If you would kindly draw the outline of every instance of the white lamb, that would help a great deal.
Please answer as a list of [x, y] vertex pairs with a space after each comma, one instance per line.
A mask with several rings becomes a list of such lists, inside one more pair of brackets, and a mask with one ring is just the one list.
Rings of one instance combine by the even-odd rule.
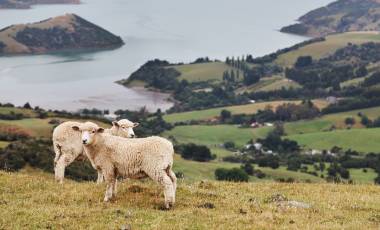
[[165, 207], [168, 209], [173, 206], [175, 202], [176, 182], [176, 176], [172, 170], [174, 150], [172, 143], [165, 139], [160, 137], [155, 137], [128, 139], [110, 135], [104, 133], [104, 129], [91, 122], [87, 122], [80, 125], [74, 125], [72, 128], [81, 134], [84, 149], [94, 168], [103, 173], [107, 186], [104, 201], [109, 201], [112, 197], [116, 195], [116, 180], [117, 176], [138, 179], [149, 177], [164, 187]]
[[[80, 126], [82, 123], [70, 121], [61, 124], [54, 129], [53, 134], [53, 143], [55, 154], [54, 164], [55, 176], [56, 180], [62, 183], [64, 178], [65, 168], [71, 164], [74, 160], [79, 159], [86, 156], [83, 151], [83, 147], [81, 138], [80, 134], [72, 129], [72, 126]], [[133, 129], [139, 125], [139, 123], [134, 123], [126, 119], [121, 119], [123, 120], [111, 122], [113, 126], [109, 129], [105, 129], [105, 132], [112, 135], [119, 136], [127, 138], [133, 138], [135, 135]], [[102, 173], [98, 172], [98, 183], [102, 183], [103, 179]]]

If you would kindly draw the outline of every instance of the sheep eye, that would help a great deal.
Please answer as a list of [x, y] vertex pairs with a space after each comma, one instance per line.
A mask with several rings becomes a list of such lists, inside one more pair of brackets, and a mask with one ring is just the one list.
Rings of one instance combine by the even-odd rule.
[[95, 130], [93, 130], [92, 133], [95, 133]]

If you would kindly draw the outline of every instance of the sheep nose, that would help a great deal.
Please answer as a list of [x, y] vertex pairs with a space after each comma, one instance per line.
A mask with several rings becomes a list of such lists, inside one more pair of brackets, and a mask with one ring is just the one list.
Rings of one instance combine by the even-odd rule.
[[82, 140], [82, 143], [85, 144], [87, 143], [87, 140]]
[[130, 135], [132, 139], [133, 138], [135, 137], [135, 134], [132, 134]]

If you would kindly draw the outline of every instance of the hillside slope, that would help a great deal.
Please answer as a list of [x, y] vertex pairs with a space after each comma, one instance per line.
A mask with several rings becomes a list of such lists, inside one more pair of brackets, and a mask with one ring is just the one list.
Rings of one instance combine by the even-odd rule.
[[37, 23], [13, 25], [0, 30], [0, 55], [45, 53], [49, 52], [66, 50], [101, 49], [115, 48], [123, 45], [122, 39], [98, 26], [93, 24], [74, 14], [68, 14], [52, 18]]
[[299, 23], [284, 27], [280, 30], [283, 32], [291, 33], [316, 37], [324, 36], [332, 33], [336, 33], [352, 31], [378, 31], [380, 28], [380, 0], [339, 0], [332, 3], [325, 7], [322, 7], [312, 11], [303, 16], [298, 19]]
[[[144, 182], [131, 181], [120, 183], [119, 192], [116, 199], [110, 203], [102, 203], [104, 185], [97, 185], [93, 183], [79, 183], [68, 181], [62, 186], [55, 183], [51, 175], [33, 171], [25, 171], [21, 173], [10, 173], [0, 172], [0, 228], [5, 229], [35, 228], [70, 229], [117, 229], [130, 227], [134, 229], [258, 229], [268, 228], [331, 229], [345, 228], [358, 229], [365, 225], [367, 229], [376, 229], [380, 223], [380, 187], [371, 185], [300, 184], [256, 183], [227, 183], [207, 182], [189, 183], [180, 182], [178, 187], [177, 202], [174, 210], [166, 211], [160, 210], [163, 197], [158, 186], [148, 181]], [[288, 203], [286, 199], [301, 202], [312, 207], [308, 208], [294, 207]]]

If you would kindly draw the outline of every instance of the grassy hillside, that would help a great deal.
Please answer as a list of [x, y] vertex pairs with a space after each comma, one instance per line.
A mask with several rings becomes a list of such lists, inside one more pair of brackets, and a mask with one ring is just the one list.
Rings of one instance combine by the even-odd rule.
[[178, 141], [184, 143], [188, 143], [190, 142], [212, 146], [216, 146], [222, 144], [227, 141], [234, 141], [236, 145], [241, 146], [245, 144], [251, 139], [266, 136], [268, 129], [256, 129], [258, 130], [247, 128], [238, 128], [237, 126], [229, 125], [219, 125], [213, 126], [197, 125], [192, 126], [177, 126], [172, 130], [168, 131], [163, 134], [165, 136], [172, 136]]
[[380, 151], [380, 128], [375, 128], [373, 129], [361, 129], [341, 130], [329, 132], [322, 132], [293, 135], [288, 136], [287, 138], [297, 141], [301, 145], [308, 147], [306, 148], [321, 149], [330, 149], [335, 146], [341, 147], [346, 150], [349, 149], [355, 150], [361, 152], [374, 152], [376, 153]]
[[[176, 122], [194, 120], [203, 120], [210, 119], [214, 117], [219, 116], [222, 110], [229, 110], [233, 114], [253, 114], [257, 112], [264, 109], [268, 106], [274, 108], [285, 103], [301, 103], [301, 101], [294, 101], [283, 100], [279, 101], [263, 102], [258, 103], [250, 104], [235, 106], [230, 106], [210, 109], [195, 111], [186, 112], [180, 113], [169, 114], [164, 116], [165, 121], [172, 123]], [[318, 108], [323, 108], [327, 106], [327, 102], [324, 100], [313, 100], [313, 102]]]
[[[54, 118], [50, 118], [44, 119], [32, 118], [28, 118], [30, 119], [14, 120], [0, 120], [0, 130], [11, 127], [17, 127], [18, 129], [23, 131], [34, 137], [50, 137], [52, 134], [53, 129], [53, 125], [49, 124], [49, 121]], [[96, 123], [104, 127], [108, 127], [110, 125], [104, 123], [95, 121], [95, 123]], [[62, 121], [66, 121], [68, 119], [56, 117], [60, 120]]]
[[293, 122], [285, 124], [285, 132], [289, 135], [308, 133], [327, 131], [333, 126], [338, 129], [346, 129], [349, 127], [345, 123], [345, 119], [348, 117], [354, 118], [356, 122], [352, 127], [355, 128], [364, 128], [362, 124], [360, 123], [361, 119], [357, 114], [361, 113], [365, 115], [372, 120], [377, 119], [380, 115], [380, 107], [373, 107], [373, 108], [354, 110], [346, 112], [332, 114], [326, 115], [316, 119], [303, 121]]
[[[226, 64], [222, 62], [210, 62], [208, 63], [189, 64], [174, 66], [169, 66], [174, 68], [181, 73], [179, 80], [186, 80], [190, 82], [212, 81], [215, 80], [221, 81], [223, 76], [224, 71], [230, 71], [232, 70], [237, 71], [237, 69]], [[240, 75], [242, 79], [243, 74], [240, 70]]]
[[278, 90], [285, 88], [287, 89], [290, 88], [296, 89], [301, 87], [299, 84], [291, 80], [287, 79], [283, 76], [273, 76], [271, 77], [267, 77], [261, 78], [259, 82], [255, 84], [248, 86], [242, 87], [236, 90], [237, 93], [252, 92], [256, 92], [265, 91], [263, 92]]
[[380, 11], [380, 2], [377, 0], [337, 0], [325, 6], [321, 7], [311, 11], [298, 19], [299, 23], [288, 26], [281, 29], [282, 32], [291, 33], [307, 36], [321, 37], [328, 34], [351, 31], [379, 31], [379, 19], [378, 14]]
[[306, 56], [310, 55], [315, 59], [319, 59], [327, 56], [334, 53], [337, 49], [342, 48], [349, 43], [356, 44], [362, 44], [368, 42], [380, 42], [380, 34], [377, 32], [349, 32], [340, 34], [330, 35], [326, 37], [326, 41], [313, 43], [305, 46], [296, 50], [280, 55], [275, 62], [280, 65], [285, 66], [289, 66], [294, 64], [299, 56]]
[[[298, 228], [303, 229], [317, 228], [324, 229], [340, 229], [344, 228], [357, 229], [365, 226], [369, 229], [376, 229], [380, 223], [380, 187], [371, 185], [300, 184], [256, 183], [223, 183], [211, 182], [199, 183], [179, 182], [175, 209], [168, 211], [159, 210], [163, 200], [162, 193], [158, 186], [150, 182], [127, 181], [119, 184], [118, 195], [112, 203], [103, 203], [104, 185], [97, 185], [93, 183], [79, 183], [68, 181], [62, 186], [55, 183], [51, 175], [37, 172], [27, 172], [11, 174], [0, 172], [0, 216], [0, 227], [4, 229], [36, 229], [46, 228], [61, 229], [118, 229], [124, 226], [129, 226], [133, 229], [214, 229], [222, 227], [228, 229]], [[312, 208], [302, 208], [288, 207], [286, 202], [277, 202], [270, 198], [279, 193], [288, 199], [308, 203]]]

